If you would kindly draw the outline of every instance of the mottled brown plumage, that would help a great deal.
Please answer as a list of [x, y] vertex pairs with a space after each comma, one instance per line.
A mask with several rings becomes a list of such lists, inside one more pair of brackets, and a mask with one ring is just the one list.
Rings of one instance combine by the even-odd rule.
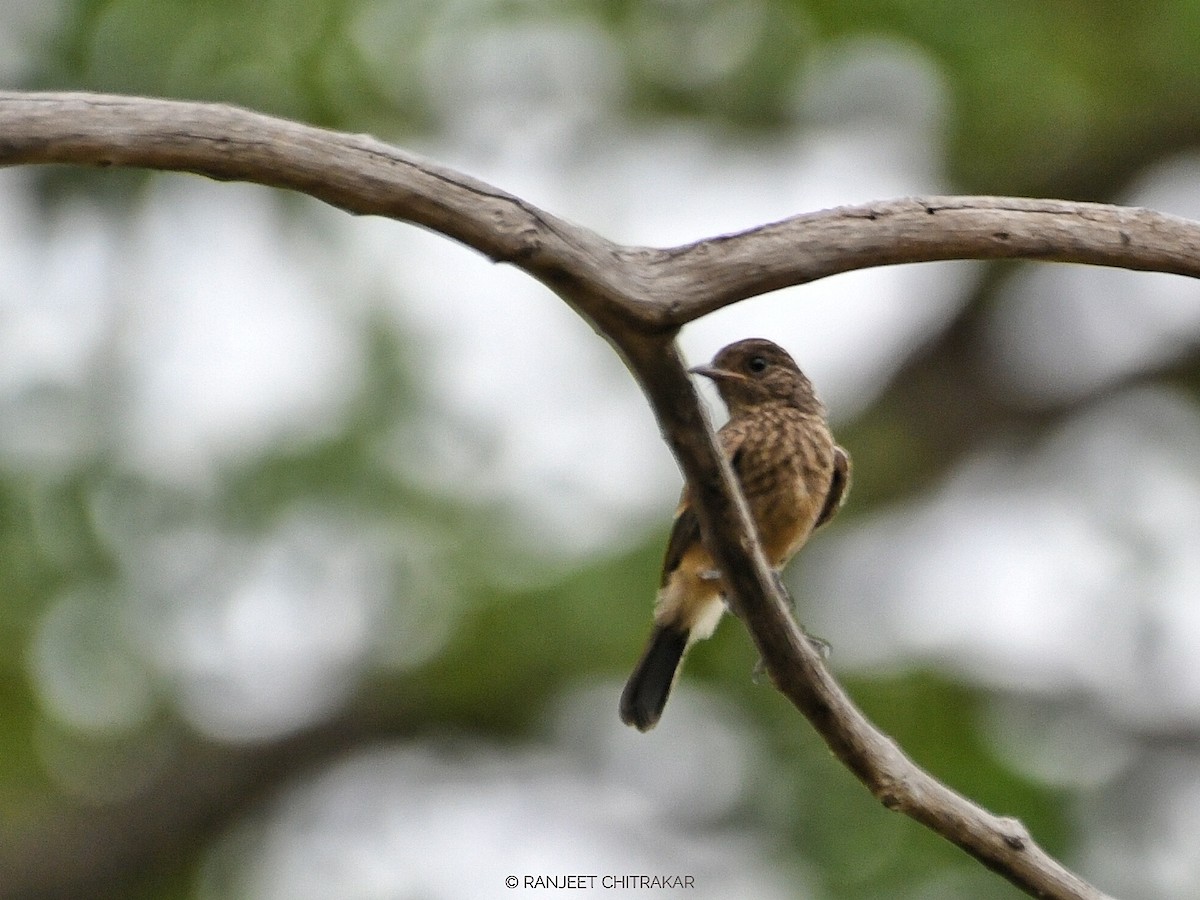
[[[729, 421], [717, 432], [721, 448], [730, 460], [756, 526], [766, 558], [775, 570], [780, 571], [816, 528], [829, 520], [837, 511], [848, 490], [850, 465], [847, 453], [833, 442], [824, 410], [810, 383], [785, 350], [765, 339], [747, 339], [721, 349], [711, 364], [691, 370], [712, 379], [729, 411]], [[724, 611], [723, 584], [711, 557], [702, 544], [698, 517], [691, 506], [689, 489], [685, 487], [666, 549], [651, 638], [623, 692], [620, 705], [621, 719], [644, 732], [657, 723], [689, 645], [710, 636]]]

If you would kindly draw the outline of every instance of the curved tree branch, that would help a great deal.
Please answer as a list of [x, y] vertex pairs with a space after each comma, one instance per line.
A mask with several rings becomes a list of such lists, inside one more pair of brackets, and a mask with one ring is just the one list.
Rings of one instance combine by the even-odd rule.
[[747, 297], [856, 269], [893, 264], [962, 259], [1021, 259], [1082, 263], [1200, 277], [1200, 223], [1146, 209], [1068, 201], [997, 197], [931, 197], [909, 198], [805, 214], [729, 236], [699, 241], [671, 251], [673, 263], [682, 268], [687, 287], [671, 312], [672, 323], [680, 325]]
[[809, 213], [735, 234], [708, 238], [670, 249], [622, 246], [499, 189], [366, 136], [329, 131], [229, 106], [109, 95], [0, 92], [0, 164], [64, 163], [173, 170], [296, 190], [355, 214], [380, 215], [424, 226], [473, 248], [497, 262], [510, 263], [547, 284], [604, 331], [632, 329], [642, 332], [671, 330], [738, 300], [851, 270], [884, 265], [956, 259], [1027, 259], [1083, 263], [1200, 276], [1200, 223], [1148, 210], [1079, 202], [992, 197], [911, 198]]
[[353, 213], [382, 215], [428, 227], [543, 281], [582, 315], [621, 353], [651, 402], [663, 432], [694, 490], [707, 542], [728, 580], [736, 609], [752, 634], [776, 685], [810, 721], [842, 762], [885, 804], [930, 827], [1033, 896], [1095, 900], [1104, 896], [1042, 852], [1018, 822], [989, 814], [924, 772], [866, 720], [834, 680], [792, 619], [765, 562], [746, 509], [673, 341], [681, 325], [740, 299], [853, 269], [932, 260], [1018, 258], [1066, 261], [1200, 276], [1200, 224], [1146, 210], [1060, 201], [973, 197], [909, 199], [817, 212], [671, 249], [620, 246], [489, 185], [401, 152], [369, 137], [336, 133], [225, 106], [99, 95], [0, 93], [0, 164], [65, 163], [177, 170], [298, 190]]

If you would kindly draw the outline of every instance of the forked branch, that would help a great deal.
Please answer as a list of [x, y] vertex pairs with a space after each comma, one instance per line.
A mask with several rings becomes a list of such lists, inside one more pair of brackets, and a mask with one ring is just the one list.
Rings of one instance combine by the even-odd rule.
[[1200, 224], [1147, 210], [1062, 201], [985, 197], [912, 198], [822, 211], [669, 249], [621, 246], [482, 182], [395, 149], [370, 137], [332, 132], [225, 106], [104, 95], [0, 93], [0, 165], [51, 163], [174, 170], [297, 190], [355, 214], [381, 215], [427, 227], [540, 279], [587, 319], [622, 355], [653, 405], [662, 432], [694, 489], [707, 541], [733, 592], [732, 600], [758, 646], [774, 683], [809, 720], [842, 762], [888, 807], [903, 812], [959, 846], [1032, 896], [1097, 900], [1104, 896], [1044, 853], [1018, 822], [987, 813], [922, 770], [857, 710], [792, 620], [757, 544], [747, 512], [673, 341], [681, 325], [741, 299], [845, 271], [883, 265], [937, 260], [1018, 258], [1083, 263], [1200, 276]]

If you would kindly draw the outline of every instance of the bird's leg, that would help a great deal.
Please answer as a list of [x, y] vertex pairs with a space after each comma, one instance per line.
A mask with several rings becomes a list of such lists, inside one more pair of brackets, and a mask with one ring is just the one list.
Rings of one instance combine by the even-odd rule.
[[799, 621], [795, 601], [783, 582], [780, 574], [777, 570], [774, 574], [776, 586], [779, 591], [785, 598], [794, 620], [813, 648], [823, 660], [827, 660], [831, 652], [831, 646], [829, 642], [822, 638], [808, 632]]
[[796, 606], [795, 601], [788, 590], [782, 578], [781, 573], [777, 570], [772, 571], [773, 576], [776, 589], [785, 599], [794, 619], [796, 615]]
[[[806, 639], [822, 660], [827, 660], [831, 652], [831, 646], [828, 641], [809, 633], [799, 622], [797, 614], [795, 600], [787, 589], [779, 572], [774, 572], [775, 585], [780, 594], [784, 597], [793, 619]], [[766, 674], [765, 662], [760, 656], [752, 672], [752, 680], [756, 683], [762, 683]]]

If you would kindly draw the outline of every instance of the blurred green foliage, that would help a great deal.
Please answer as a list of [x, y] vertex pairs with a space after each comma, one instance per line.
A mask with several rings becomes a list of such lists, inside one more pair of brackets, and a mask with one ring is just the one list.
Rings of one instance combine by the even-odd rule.
[[[337, 128], [377, 130], [394, 137], [430, 126], [421, 56], [435, 29], [476, 27], [480, 20], [593, 20], [611, 33], [624, 51], [630, 112], [650, 116], [699, 116], [733, 128], [772, 128], [793, 115], [796, 83], [817, 54], [836, 54], [842, 39], [879, 34], [909, 40], [939, 64], [950, 88], [954, 107], [948, 135], [952, 174], [963, 192], [1110, 199], [1144, 161], [1195, 141], [1200, 123], [1200, 71], [1192, 64], [1200, 51], [1200, 6], [1190, 0], [1129, 4], [1112, 0], [1045, 3], [1020, 0], [968, 5], [946, 1], [768, 2], [753, 4], [621, 0], [559, 4], [552, 9], [529, 3], [442, 5], [414, 0], [389, 4], [362, 0], [275, 0], [250, 6], [227, 2], [95, 0], [65, 4], [62, 25], [52, 31], [25, 86], [39, 88], [70, 88], [226, 101]], [[707, 64], [713, 31], [744, 30], [744, 44], [726, 65]]]

